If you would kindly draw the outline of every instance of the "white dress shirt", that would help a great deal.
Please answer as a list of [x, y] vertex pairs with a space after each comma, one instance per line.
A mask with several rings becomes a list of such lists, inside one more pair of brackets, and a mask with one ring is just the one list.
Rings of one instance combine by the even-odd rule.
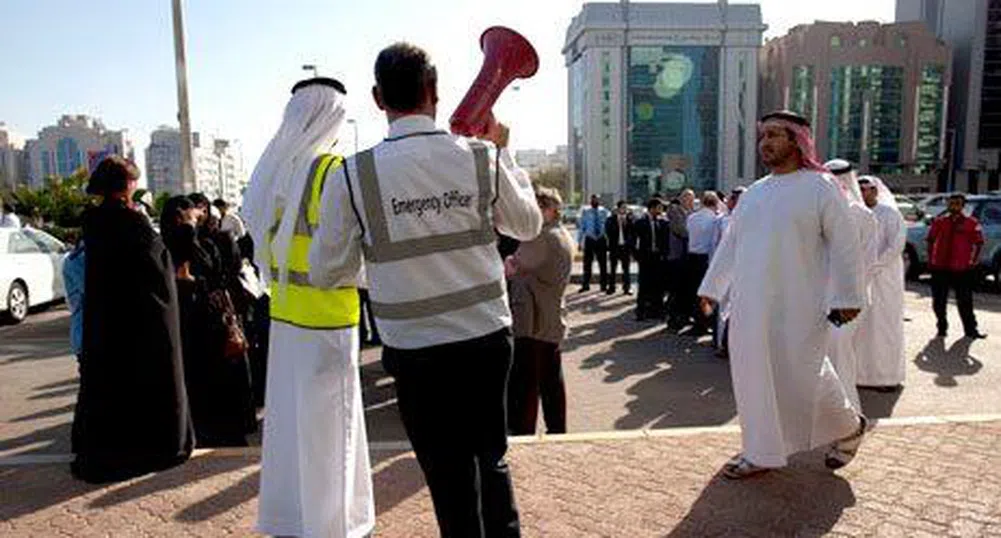
[[687, 217], [687, 225], [689, 236], [689, 241], [688, 252], [692, 254], [702, 254], [707, 255], [712, 253], [714, 242], [717, 215], [714, 210], [707, 208], [703, 208]]

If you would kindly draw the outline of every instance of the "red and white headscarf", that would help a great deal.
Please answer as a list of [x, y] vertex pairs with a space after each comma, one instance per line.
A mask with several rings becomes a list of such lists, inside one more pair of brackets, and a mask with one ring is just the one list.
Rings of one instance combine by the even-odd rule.
[[831, 172], [819, 161], [809, 121], [795, 113], [790, 111], [779, 111], [765, 115], [758, 124], [759, 133], [763, 132], [764, 125], [770, 122], [785, 128], [793, 134], [794, 140], [800, 152], [801, 158], [801, 168], [827, 173]]

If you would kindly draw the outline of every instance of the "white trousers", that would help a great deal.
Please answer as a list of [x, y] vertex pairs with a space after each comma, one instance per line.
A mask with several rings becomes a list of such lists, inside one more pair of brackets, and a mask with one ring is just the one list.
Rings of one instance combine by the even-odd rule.
[[359, 538], [371, 532], [376, 521], [358, 364], [358, 328], [338, 330], [307, 330], [274, 321], [271, 327], [267, 375], [259, 503], [258, 532], [270, 535], [310, 538]]

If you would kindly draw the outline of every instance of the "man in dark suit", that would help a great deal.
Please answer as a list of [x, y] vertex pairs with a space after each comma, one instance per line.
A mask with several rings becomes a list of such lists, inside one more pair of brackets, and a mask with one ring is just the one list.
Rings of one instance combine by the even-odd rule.
[[639, 287], [637, 301], [637, 320], [652, 319], [663, 319], [664, 277], [664, 258], [667, 252], [667, 245], [669, 230], [667, 221], [662, 218], [663, 202], [659, 199], [653, 198], [647, 202], [648, 214], [635, 222], [633, 226], [636, 258], [639, 266]]
[[606, 294], [610, 295], [614, 294], [615, 290], [617, 264], [621, 262], [623, 279], [622, 290], [627, 295], [631, 295], [631, 274], [630, 270], [632, 246], [634, 241], [633, 236], [633, 216], [624, 200], [620, 200], [617, 204], [616, 211], [606, 220], [605, 229], [609, 250], [610, 279]]

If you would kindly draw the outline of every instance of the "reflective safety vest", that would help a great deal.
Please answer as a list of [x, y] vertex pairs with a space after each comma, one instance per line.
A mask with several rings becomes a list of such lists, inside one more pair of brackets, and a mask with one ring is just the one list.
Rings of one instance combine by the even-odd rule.
[[[271, 304], [271, 317], [276, 320], [306, 329], [338, 329], [354, 326], [359, 323], [360, 311], [359, 296], [355, 286], [342, 287], [330, 289], [314, 287], [309, 280], [310, 267], [308, 261], [310, 246], [313, 234], [319, 223], [323, 185], [328, 172], [343, 165], [343, 157], [326, 154], [318, 157], [312, 164], [310, 178], [303, 192], [288, 254], [288, 273], [287, 286], [278, 290], [277, 276], [280, 272], [276, 261], [272, 255], [271, 270], [273, 277]], [[280, 211], [269, 234], [269, 241], [278, 230], [282, 219]]]

